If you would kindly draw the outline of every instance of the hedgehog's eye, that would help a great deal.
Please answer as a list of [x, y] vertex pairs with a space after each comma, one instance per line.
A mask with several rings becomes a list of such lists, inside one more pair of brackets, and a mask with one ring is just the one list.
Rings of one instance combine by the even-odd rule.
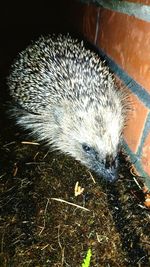
[[86, 144], [82, 144], [82, 146], [83, 150], [87, 153], [90, 153], [92, 149], [91, 147]]

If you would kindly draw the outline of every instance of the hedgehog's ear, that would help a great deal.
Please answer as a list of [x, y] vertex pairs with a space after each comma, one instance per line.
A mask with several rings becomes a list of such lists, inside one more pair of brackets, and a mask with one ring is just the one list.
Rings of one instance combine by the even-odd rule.
[[53, 111], [52, 112], [54, 119], [57, 124], [60, 124], [63, 118], [63, 109], [60, 107], [53, 107]]

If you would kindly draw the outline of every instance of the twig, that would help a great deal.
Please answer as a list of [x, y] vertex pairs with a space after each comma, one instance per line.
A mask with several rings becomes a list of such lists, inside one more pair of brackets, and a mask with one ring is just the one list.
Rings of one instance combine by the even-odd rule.
[[45, 221], [45, 217], [47, 210], [47, 209], [49, 202], [49, 197], [48, 199], [45, 207], [44, 214], [44, 221], [43, 226], [39, 234], [40, 236], [45, 228], [45, 223], [46, 225]]
[[86, 211], [90, 211], [90, 210], [82, 206], [75, 204], [71, 202], [69, 202], [65, 200], [58, 198], [52, 198], [50, 199], [54, 200], [68, 204], [76, 207], [82, 209]]
[[34, 157], [33, 160], [34, 158], [34, 162], [39, 154], [39, 152], [37, 152]]
[[49, 153], [49, 149], [46, 154], [43, 156], [43, 160], [46, 158]]
[[62, 256], [61, 262], [61, 266], [63, 267], [64, 259], [64, 247], [62, 247], [60, 240], [60, 224], [58, 227], [58, 243], [61, 250]]
[[142, 189], [138, 182], [135, 178], [134, 176], [133, 178], [138, 187], [142, 190]]
[[40, 249], [43, 250], [49, 246], [49, 244], [46, 244], [45, 246]]
[[5, 173], [1, 175], [0, 178], [0, 179], [4, 177], [6, 174], [7, 173]]
[[2, 146], [5, 147], [6, 147], [16, 143], [17, 142], [13, 141], [8, 143], [4, 145]]
[[89, 173], [91, 180], [92, 178], [93, 183], [96, 184], [96, 182], [93, 176], [90, 171], [87, 172]]
[[21, 143], [24, 144], [35, 145], [39, 146], [37, 145], [41, 145], [40, 144], [36, 142], [26, 141], [22, 141]]

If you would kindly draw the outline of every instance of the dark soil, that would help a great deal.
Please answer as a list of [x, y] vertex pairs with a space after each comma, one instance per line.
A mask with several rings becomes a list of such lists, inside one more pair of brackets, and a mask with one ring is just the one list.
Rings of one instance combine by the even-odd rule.
[[[88, 249], [92, 249], [91, 267], [102, 266], [110, 267], [117, 266], [150, 266], [150, 214], [148, 209], [144, 205], [144, 195], [141, 189], [143, 183], [136, 177], [136, 181], [131, 173], [130, 164], [122, 154], [120, 158], [120, 170], [119, 179], [113, 184], [109, 184], [103, 181], [77, 162], [69, 157], [50, 151], [44, 145], [22, 144], [22, 141], [36, 141], [29, 139], [24, 132], [14, 126], [14, 122], [9, 120], [3, 113], [3, 108], [1, 112], [2, 117], [1, 124], [0, 169], [1, 195], [1, 219], [0, 223], [1, 243], [0, 266], [21, 267], [33, 266], [38, 267], [60, 267], [64, 266], [77, 267], [81, 265]], [[85, 192], [75, 198], [74, 189], [77, 180]], [[88, 209], [88, 210], [73, 206], [68, 203], [60, 202], [51, 198], [58, 198], [79, 205]]]

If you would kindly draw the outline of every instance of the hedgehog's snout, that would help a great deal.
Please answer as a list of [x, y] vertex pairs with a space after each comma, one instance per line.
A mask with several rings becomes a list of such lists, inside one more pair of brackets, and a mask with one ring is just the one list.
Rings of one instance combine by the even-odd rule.
[[111, 155], [107, 155], [106, 157], [105, 164], [105, 168], [108, 169], [112, 169], [112, 170], [117, 168], [118, 166], [118, 157], [113, 158], [113, 156]]
[[113, 181], [117, 179], [118, 163], [118, 157], [113, 158], [112, 155], [108, 155], [106, 156], [105, 167], [105, 174], [104, 174], [108, 180], [112, 182]]
[[118, 156], [116, 156], [112, 154], [106, 154], [105, 158], [104, 156], [101, 156], [101, 153], [99, 153], [93, 148], [86, 144], [82, 144], [82, 149], [84, 150], [86, 159], [85, 164], [86, 165], [100, 176], [103, 176], [106, 180], [111, 182], [116, 180], [117, 179], [118, 163]]
[[118, 163], [118, 158], [116, 155], [115, 159], [112, 155], [106, 155], [106, 156], [105, 160], [102, 160], [102, 165], [99, 169], [99, 173], [103, 175], [105, 179], [111, 182], [116, 180], [117, 179]]

